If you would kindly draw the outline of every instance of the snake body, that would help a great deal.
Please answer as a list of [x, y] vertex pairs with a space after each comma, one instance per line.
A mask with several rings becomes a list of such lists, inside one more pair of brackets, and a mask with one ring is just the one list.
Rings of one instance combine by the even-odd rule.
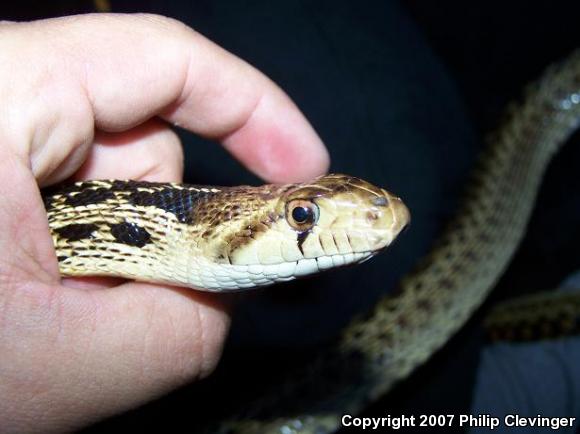
[[[369, 402], [390, 389], [444, 344], [464, 323], [485, 298], [509, 263], [525, 231], [543, 174], [552, 156], [580, 124], [580, 54], [575, 53], [564, 63], [548, 70], [540, 81], [529, 88], [522, 103], [512, 107], [505, 123], [492, 138], [475, 171], [463, 205], [441, 238], [415, 271], [401, 281], [398, 291], [381, 299], [370, 313], [354, 320], [341, 334], [334, 345], [321, 352], [312, 363], [296, 371], [270, 391], [253, 401], [244, 403], [243, 408], [208, 429], [224, 433], [293, 434], [297, 433], [320, 434], [335, 431], [340, 425], [341, 414], [360, 412]], [[388, 234], [379, 249], [388, 244], [405, 224], [393, 224], [396, 218], [391, 217]], [[409, 217], [404, 211], [400, 211], [401, 221]], [[59, 235], [54, 239], [59, 251]]]
[[535, 342], [541, 340], [553, 340], [573, 336], [580, 334], [580, 301], [577, 291], [552, 290], [519, 297], [505, 301], [494, 307], [485, 320], [485, 327], [488, 338], [491, 342], [507, 341], [512, 342]]

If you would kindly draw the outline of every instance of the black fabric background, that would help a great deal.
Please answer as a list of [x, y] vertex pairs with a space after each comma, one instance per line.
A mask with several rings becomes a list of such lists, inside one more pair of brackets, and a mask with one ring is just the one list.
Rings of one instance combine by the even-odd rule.
[[[364, 311], [381, 295], [392, 289], [396, 281], [424, 254], [453, 211], [485, 133], [499, 123], [504, 106], [521, 93], [523, 85], [539, 75], [545, 66], [580, 46], [579, 2], [409, 1], [316, 1], [277, 2], [259, 1], [132, 2], [112, 0], [114, 11], [149, 11], [176, 17], [264, 71], [292, 96], [330, 148], [333, 170], [357, 175], [384, 186], [404, 197], [414, 215], [411, 229], [388, 253], [357, 267], [245, 296], [239, 304], [222, 364], [214, 376], [142, 408], [87, 429], [86, 433], [122, 432], [131, 429], [154, 433], [162, 428], [191, 433], [201, 414], [211, 414], [213, 408], [238, 399], [257, 383], [275, 382], [279, 371], [302, 362], [312, 350], [330, 340], [354, 313]], [[479, 325], [489, 304], [518, 293], [550, 288], [579, 265], [577, 247], [580, 236], [580, 181], [577, 176], [580, 163], [579, 147], [568, 146], [556, 159], [550, 169], [527, 237], [509, 271], [489, 301], [450, 343], [407, 381], [367, 411], [368, 415], [468, 412], [478, 352], [483, 341]], [[186, 156], [186, 181], [203, 183], [232, 184], [258, 182], [214, 144], [183, 133]], [[6, 18], [29, 18], [88, 9], [91, 4], [61, 2], [56, 9], [25, 4], [7, 5]]]

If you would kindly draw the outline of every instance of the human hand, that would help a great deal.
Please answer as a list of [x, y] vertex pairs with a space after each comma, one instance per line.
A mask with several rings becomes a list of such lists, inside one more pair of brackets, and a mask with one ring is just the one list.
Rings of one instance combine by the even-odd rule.
[[89, 15], [26, 23], [0, 23], [0, 270], [0, 425], [2, 432], [51, 432], [69, 430], [143, 403], [186, 382], [209, 374], [217, 363], [230, 319], [218, 296], [166, 286], [132, 282], [113, 285], [108, 280], [61, 280], [39, 188], [66, 179], [129, 178], [156, 181], [181, 181], [182, 153], [178, 139], [164, 121], [170, 122], [219, 141], [248, 168], [268, 181], [293, 181], [306, 179], [325, 172], [329, 157], [319, 138], [289, 98], [261, 73], [178, 22], [158, 16], [142, 15]]

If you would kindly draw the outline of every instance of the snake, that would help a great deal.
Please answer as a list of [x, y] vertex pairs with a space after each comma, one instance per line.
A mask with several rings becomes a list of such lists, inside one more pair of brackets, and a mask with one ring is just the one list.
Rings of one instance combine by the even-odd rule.
[[[580, 52], [575, 52], [563, 61], [548, 68], [539, 80], [528, 86], [521, 101], [510, 106], [502, 125], [490, 136], [469, 181], [462, 204], [427, 256], [369, 311], [353, 319], [331, 344], [321, 349], [310, 360], [255, 397], [247, 399], [204, 427], [205, 432], [252, 434], [323, 434], [339, 430], [343, 414], [357, 414], [408, 376], [448, 341], [485, 299], [508, 266], [525, 232], [543, 176], [551, 159], [580, 125]], [[278, 186], [220, 188], [121, 181], [90, 181], [78, 183], [45, 198], [51, 232], [63, 275], [113, 275], [141, 280], [167, 282], [215, 291], [236, 290], [273, 283], [366, 260], [387, 247], [408, 224], [410, 213], [399, 198], [356, 177], [329, 174], [307, 183]]]
[[580, 334], [580, 300], [577, 291], [552, 290], [518, 297], [505, 301], [494, 307], [485, 319], [484, 325], [489, 342], [535, 342], [545, 340], [556, 340]]
[[400, 198], [359, 178], [340, 174], [329, 174], [301, 184], [227, 187], [217, 187], [124, 180], [94, 180], [75, 183], [43, 197], [61, 274], [66, 277], [83, 276], [113, 276], [150, 282], [165, 283], [214, 292], [236, 291], [279, 283], [333, 268], [363, 262], [387, 247], [408, 224], [410, 219], [409, 211]]

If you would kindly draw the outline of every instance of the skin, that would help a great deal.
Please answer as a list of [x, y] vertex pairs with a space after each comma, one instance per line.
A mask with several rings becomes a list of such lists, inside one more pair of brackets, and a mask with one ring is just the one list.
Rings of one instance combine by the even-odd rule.
[[230, 319], [221, 297], [167, 286], [102, 280], [61, 280], [38, 188], [69, 179], [128, 178], [158, 181], [181, 181], [183, 158], [179, 140], [168, 126], [169, 122], [218, 141], [248, 168], [269, 182], [291, 182], [309, 179], [326, 171], [329, 160], [324, 145], [292, 101], [263, 74], [177, 21], [150, 15], [91, 15], [25, 23], [0, 23], [0, 237], [0, 421], [2, 432], [58, 432], [70, 430], [141, 404], [190, 381], [208, 375], [217, 364]]

